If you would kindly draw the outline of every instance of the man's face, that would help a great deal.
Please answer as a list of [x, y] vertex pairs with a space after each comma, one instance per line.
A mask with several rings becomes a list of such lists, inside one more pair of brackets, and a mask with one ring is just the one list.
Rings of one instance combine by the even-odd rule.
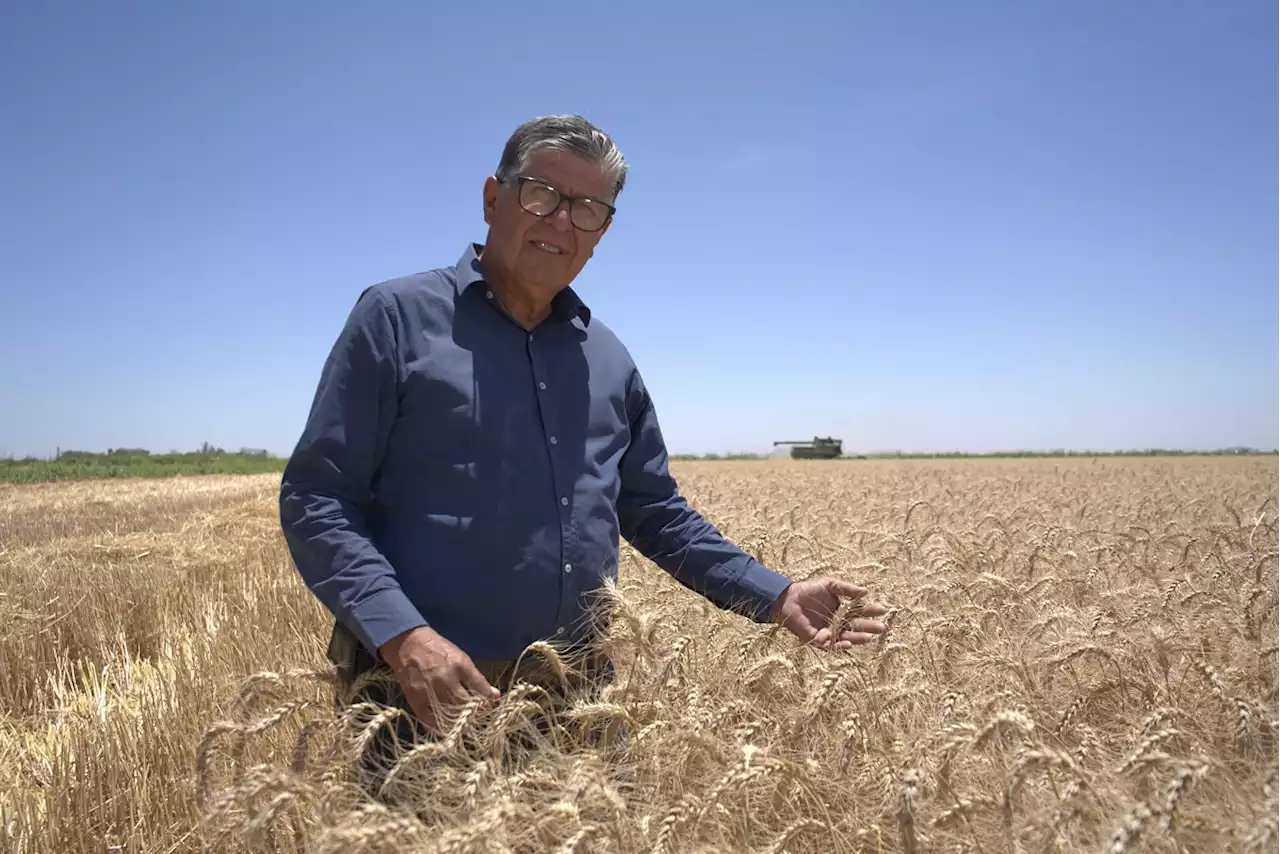
[[[521, 182], [499, 183], [491, 176], [484, 186], [485, 221], [490, 226], [484, 252], [486, 262], [493, 261], [503, 272], [522, 286], [545, 292], [557, 291], [570, 284], [593, 254], [595, 247], [608, 228], [609, 221], [598, 232], [583, 231], [571, 222], [568, 202], [563, 203], [551, 216], [538, 216], [521, 208]], [[568, 152], [540, 151], [532, 156], [520, 175], [543, 182], [566, 196], [587, 196], [608, 203], [613, 202], [613, 186], [600, 166]], [[552, 197], [544, 190], [533, 187], [526, 189], [526, 199]]]

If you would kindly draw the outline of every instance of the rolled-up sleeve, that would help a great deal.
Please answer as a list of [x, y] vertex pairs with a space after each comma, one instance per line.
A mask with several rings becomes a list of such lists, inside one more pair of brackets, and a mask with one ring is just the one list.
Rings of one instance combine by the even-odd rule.
[[359, 297], [325, 362], [304, 430], [286, 466], [279, 494], [279, 510], [283, 533], [294, 564], [311, 592], [375, 654], [387, 640], [427, 622], [401, 589], [395, 571], [370, 538], [369, 514], [374, 479], [380, 466], [397, 413], [401, 367], [397, 357], [396, 328], [392, 305], [372, 287]]
[[674, 577], [680, 583], [722, 608], [763, 623], [768, 622], [774, 603], [792, 580], [766, 567], [723, 536], [679, 494], [678, 485], [670, 473], [668, 455], [652, 400], [637, 373], [633, 378], [631, 432], [631, 442], [621, 461], [621, 482], [618, 506], [621, 533], [638, 551]]

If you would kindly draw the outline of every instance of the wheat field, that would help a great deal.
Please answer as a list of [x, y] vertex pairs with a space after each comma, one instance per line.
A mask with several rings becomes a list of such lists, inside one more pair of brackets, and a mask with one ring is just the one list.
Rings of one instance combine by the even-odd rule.
[[[826, 572], [859, 582], [892, 609], [884, 640], [843, 654], [798, 647], [787, 635], [716, 610], [625, 547], [610, 638], [619, 678], [597, 701], [577, 703], [531, 751], [518, 751], [509, 739], [538, 713], [536, 692], [518, 688], [497, 704], [464, 708], [446, 738], [403, 755], [390, 776], [397, 807], [367, 801], [353, 785], [350, 757], [394, 713], [358, 705], [336, 710], [324, 649], [330, 623], [290, 566], [275, 517], [275, 475], [0, 487], [0, 841], [13, 852], [774, 852], [1256, 852], [1277, 851], [1277, 465], [1275, 457], [1044, 460], [679, 462], [673, 465], [685, 495], [726, 534], [769, 565], [797, 577]], [[624, 749], [589, 747], [583, 727], [600, 722], [626, 725]]]

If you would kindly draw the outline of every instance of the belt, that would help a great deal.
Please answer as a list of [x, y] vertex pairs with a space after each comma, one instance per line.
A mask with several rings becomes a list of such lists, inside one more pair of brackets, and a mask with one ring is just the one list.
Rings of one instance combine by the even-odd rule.
[[[612, 678], [612, 666], [607, 657], [595, 650], [580, 648], [561, 651], [561, 672], [557, 672], [555, 665], [540, 653], [528, 652], [519, 660], [473, 659], [474, 665], [490, 684], [505, 694], [521, 680], [555, 693], [565, 690], [572, 690]], [[386, 662], [370, 653], [349, 629], [336, 620], [326, 655], [337, 669], [340, 683], [349, 685], [361, 676], [378, 669], [390, 669]]]
[[561, 658], [559, 671], [554, 664], [539, 654], [527, 654], [519, 661], [511, 661], [480, 659], [473, 660], [476, 667], [489, 683], [505, 694], [519, 682], [523, 681], [555, 693], [565, 690], [575, 690], [599, 683], [610, 678], [612, 674], [611, 662], [603, 655], [594, 651], [568, 652]]

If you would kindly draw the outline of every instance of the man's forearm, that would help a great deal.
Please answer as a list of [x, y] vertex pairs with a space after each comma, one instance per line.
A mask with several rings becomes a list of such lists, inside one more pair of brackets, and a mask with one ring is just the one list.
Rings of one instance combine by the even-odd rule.
[[726, 538], [681, 496], [668, 467], [668, 455], [653, 404], [637, 372], [630, 393], [632, 440], [620, 463], [622, 486], [617, 504], [622, 534], [635, 548], [682, 583], [720, 607], [765, 623], [772, 618], [773, 606], [791, 580], [764, 566]]
[[629, 542], [642, 554], [672, 575], [680, 583], [722, 608], [762, 623], [771, 621], [774, 603], [791, 582], [789, 578], [766, 567], [726, 538], [683, 499], [673, 493], [671, 497], [628, 506], [624, 512], [634, 521], [627, 532]]
[[381, 466], [396, 415], [399, 376], [396, 323], [391, 305], [373, 288], [362, 293], [326, 361], [307, 422], [282, 478], [279, 506], [282, 529], [295, 564], [311, 592], [374, 653], [392, 637], [426, 622], [400, 587], [393, 568], [371, 539], [364, 509], [371, 503], [374, 475]]
[[292, 480], [287, 470], [280, 493], [280, 512], [283, 531], [293, 560], [306, 585], [327, 608], [354, 633], [371, 653], [399, 634], [427, 623], [401, 589], [393, 568], [369, 538], [361, 510], [357, 505], [327, 489]]

